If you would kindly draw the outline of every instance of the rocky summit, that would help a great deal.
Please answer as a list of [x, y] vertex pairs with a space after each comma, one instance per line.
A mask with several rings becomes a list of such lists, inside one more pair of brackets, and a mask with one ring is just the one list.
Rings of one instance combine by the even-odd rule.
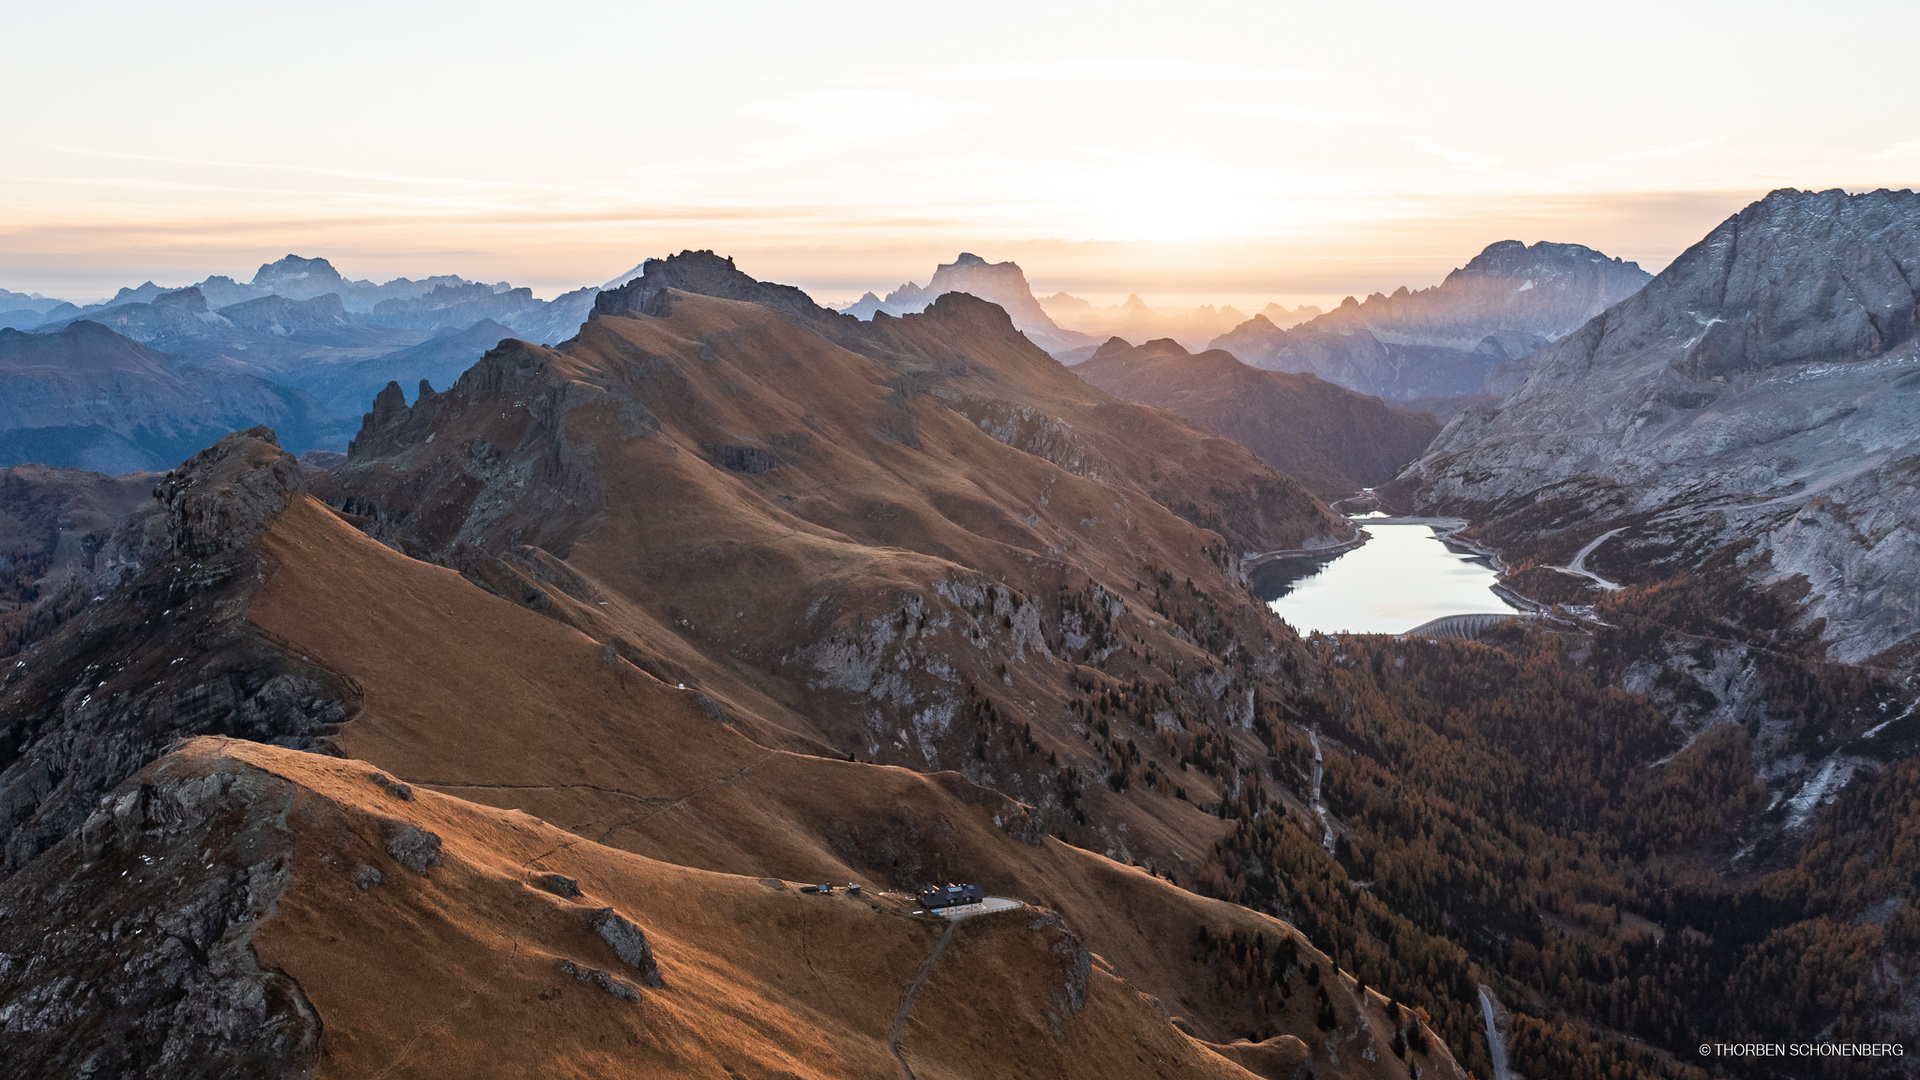
[[1746, 580], [1791, 588], [1805, 619], [1844, 660], [1911, 663], [1920, 634], [1920, 595], [1911, 586], [1920, 570], [1920, 314], [1920, 196], [1911, 191], [1858, 193], [1781, 190], [1736, 213], [1683, 254], [1648, 286], [1537, 355], [1537, 369], [1511, 399], [1461, 413], [1396, 486], [1410, 505], [1502, 524], [1515, 538], [1558, 539], [1553, 553], [1570, 556], [1590, 538], [1621, 531], [1592, 554], [1591, 564], [1622, 580], [1643, 580], [1675, 565], [1701, 565], [1718, 553], [1733, 559]]

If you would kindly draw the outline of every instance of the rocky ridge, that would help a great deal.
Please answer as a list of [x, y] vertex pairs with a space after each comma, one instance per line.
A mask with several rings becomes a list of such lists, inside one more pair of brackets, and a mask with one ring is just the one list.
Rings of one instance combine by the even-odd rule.
[[168, 757], [100, 799], [92, 812], [47, 855], [0, 882], [0, 1014], [0, 1054], [16, 1076], [311, 1077], [322, 1034], [321, 1020], [293, 978], [260, 966], [253, 943], [256, 928], [273, 916], [292, 875], [293, 841], [284, 823], [296, 795], [295, 785], [217, 754], [205, 744]]
[[327, 674], [285, 654], [246, 622], [246, 603], [267, 572], [252, 542], [305, 486], [301, 471], [265, 428], [226, 437], [162, 479], [156, 491], [164, 523], [157, 549], [138, 575], [90, 604], [50, 636], [8, 661], [0, 683], [0, 869], [15, 870], [77, 827], [95, 798], [150, 762], [182, 734], [227, 734], [303, 748], [317, 748], [352, 711], [352, 691]]

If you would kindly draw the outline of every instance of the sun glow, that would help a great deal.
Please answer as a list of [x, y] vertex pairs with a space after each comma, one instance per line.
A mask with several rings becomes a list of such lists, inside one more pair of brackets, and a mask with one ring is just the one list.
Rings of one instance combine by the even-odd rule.
[[[366, 274], [448, 272], [566, 289], [680, 246], [725, 248], [780, 276], [828, 293], [903, 278], [958, 250], [992, 246], [1001, 257], [1064, 253], [1045, 273], [1094, 292], [1117, 273], [1174, 293], [1345, 293], [1429, 282], [1493, 239], [1582, 241], [1655, 268], [1744, 201], [1775, 186], [1910, 186], [1920, 168], [1915, 129], [1893, 66], [1853, 64], [1845, 24], [1920, 31], [1912, 6], [1856, 2], [1812, 27], [1789, 6], [1755, 5], [1734, 25], [1704, 6], [1617, 4], [1605, 21], [1507, 3], [1455, 11], [1392, 2], [1362, 17], [1341, 9], [1232, 4], [1195, 21], [1153, 6], [985, 5], [967, 15], [850, 4], [825, 17], [766, 3], [661, 10], [583, 1], [530, 9], [482, 3], [468, 19], [349, 3], [320, 25], [268, 8], [212, 8], [184, 21], [132, 4], [27, 9], [10, 17], [23, 49], [0, 74], [14, 111], [0, 184], [0, 285], [91, 294], [133, 281], [240, 272], [294, 248], [358, 263]], [[1173, 268], [1158, 262], [1170, 244], [1191, 251]], [[166, 107], [146, 107], [155, 86], [168, 87]], [[1663, 29], [1655, 39], [1633, 29], [1653, 18]]]

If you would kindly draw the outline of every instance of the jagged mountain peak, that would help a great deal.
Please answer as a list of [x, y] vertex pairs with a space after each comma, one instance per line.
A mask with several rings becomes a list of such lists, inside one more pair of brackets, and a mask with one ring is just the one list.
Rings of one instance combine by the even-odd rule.
[[174, 309], [191, 312], [208, 311], [208, 304], [200, 288], [193, 285], [185, 288], [159, 294], [151, 302], [156, 310]]
[[972, 292], [1008, 308], [1010, 315], [1015, 307], [1020, 309], [1024, 317], [1052, 321], [1040, 308], [1018, 263], [1010, 260], [993, 264], [973, 253], [962, 253], [951, 263], [939, 265], [926, 290], [933, 297], [949, 291]]
[[344, 279], [325, 257], [302, 257], [291, 253], [278, 260], [263, 264], [256, 272], [251, 284], [255, 287], [277, 291], [297, 283], [327, 283], [337, 287]]
[[[1284, 330], [1248, 322], [1215, 339], [1212, 346], [1228, 349], [1250, 363], [1275, 370], [1308, 372], [1363, 392], [1440, 407], [1449, 415], [1470, 401], [1494, 399], [1517, 386], [1531, 367], [1522, 359], [1540, 346], [1568, 334], [1590, 318], [1641, 288], [1651, 277], [1636, 265], [1576, 244], [1504, 240], [1493, 243], [1437, 286], [1416, 290], [1401, 286], [1390, 295], [1375, 291], [1362, 300], [1348, 295], [1335, 309]], [[1492, 337], [1499, 348], [1481, 348]]]
[[1638, 264], [1604, 254], [1584, 245], [1541, 241], [1532, 245], [1516, 240], [1502, 240], [1489, 245], [1465, 265], [1449, 274], [1447, 281], [1479, 277], [1518, 278], [1573, 272], [1601, 264], [1626, 274], [1643, 273]]
[[1074, 349], [1093, 347], [1095, 339], [1074, 331], [1062, 329], [1036, 299], [1021, 267], [1014, 261], [991, 263], [975, 253], [963, 252], [951, 263], [941, 263], [925, 288], [909, 281], [880, 299], [870, 293], [844, 310], [849, 316], [869, 320], [877, 313], [899, 316], [920, 312], [945, 293], [964, 293], [979, 297], [1004, 309], [1016, 327], [1050, 354], [1060, 356]]

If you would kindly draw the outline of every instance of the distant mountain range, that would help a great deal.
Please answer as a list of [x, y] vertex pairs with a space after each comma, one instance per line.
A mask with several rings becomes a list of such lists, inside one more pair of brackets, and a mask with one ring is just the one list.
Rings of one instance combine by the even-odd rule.
[[167, 295], [196, 290], [208, 308], [218, 312], [251, 301], [275, 298], [290, 301], [309, 301], [334, 296], [337, 308], [352, 323], [377, 328], [442, 330], [467, 326], [484, 317], [523, 328], [529, 340], [557, 343], [583, 322], [597, 288], [583, 287], [546, 302], [533, 298], [530, 290], [503, 282], [489, 285], [448, 274], [421, 279], [396, 278], [384, 283], [346, 279], [325, 259], [291, 255], [261, 266], [251, 282], [242, 284], [220, 274], [186, 287], [165, 287], [149, 282], [119, 290], [112, 299], [82, 306], [42, 296], [0, 291], [0, 326], [24, 330], [56, 328], [79, 317], [94, 318], [114, 309], [152, 303]]
[[[1039, 299], [1039, 304], [1059, 325], [1078, 332], [1139, 342], [1163, 338], [1172, 339], [1189, 350], [1205, 350], [1208, 342], [1245, 322], [1249, 316], [1229, 305], [1218, 308], [1205, 304], [1187, 311], [1151, 307], [1137, 294], [1130, 294], [1121, 305], [1099, 307], [1063, 291]], [[1258, 314], [1277, 326], [1285, 328], [1321, 315], [1321, 309], [1307, 304], [1293, 310], [1276, 303], [1268, 303]], [[1077, 363], [1092, 355], [1093, 346], [1060, 357], [1067, 364]]]
[[[1021, 267], [1015, 262], [990, 263], [973, 253], [961, 253], [953, 263], [940, 264], [926, 286], [907, 281], [882, 298], [871, 291], [840, 311], [866, 321], [879, 311], [896, 317], [921, 311], [944, 292], [965, 292], [1005, 308], [1016, 327], [1061, 362], [1075, 365], [1094, 353], [1108, 337], [1119, 336], [1132, 340], [1171, 338], [1190, 348], [1201, 348], [1209, 340], [1245, 322], [1248, 316], [1230, 306], [1217, 309], [1208, 304], [1189, 310], [1155, 309], [1133, 293], [1119, 306], [1101, 307], [1062, 291], [1036, 299]], [[1271, 302], [1260, 313], [1277, 325], [1288, 326], [1322, 314], [1317, 307], [1306, 306], [1291, 310]], [[607, 289], [640, 273], [639, 267], [608, 284]]]
[[[1637, 266], [1580, 245], [1503, 241], [1491, 245], [1436, 287], [1347, 300], [1332, 312], [1270, 304], [1250, 319], [1231, 307], [1169, 312], [1153, 309], [1134, 294], [1118, 307], [1100, 308], [1064, 292], [1036, 300], [1020, 267], [1014, 262], [991, 263], [969, 252], [938, 268], [927, 286], [907, 282], [882, 298], [870, 292], [842, 311], [862, 320], [918, 312], [945, 292], [966, 292], [1002, 306], [1025, 336], [1087, 379], [1121, 397], [1164, 407], [1247, 446], [1280, 468], [1294, 467], [1321, 491], [1347, 491], [1385, 481], [1420, 452], [1438, 424], [1408, 416], [1429, 413], [1443, 421], [1468, 404], [1498, 400], [1525, 380], [1533, 352], [1639, 288], [1650, 277]], [[1299, 437], [1305, 411], [1330, 407], [1348, 427], [1320, 442]], [[1332, 391], [1339, 387], [1401, 407], [1353, 410]], [[1321, 386], [1261, 379], [1242, 367], [1316, 376]], [[1196, 358], [1188, 352], [1210, 335], [1212, 343]], [[1091, 328], [1109, 335], [1106, 344], [1085, 334]]]
[[968, 292], [1006, 308], [1016, 327], [1063, 363], [1077, 364], [1092, 356], [1109, 336], [1135, 342], [1169, 337], [1189, 350], [1224, 349], [1252, 367], [1315, 375], [1326, 381], [1446, 418], [1469, 403], [1498, 400], [1518, 387], [1531, 369], [1530, 354], [1641, 287], [1651, 277], [1637, 266], [1578, 244], [1496, 242], [1437, 286], [1348, 299], [1333, 311], [1270, 304], [1250, 317], [1231, 307], [1169, 311], [1149, 307], [1136, 293], [1120, 306], [1102, 308], [1064, 292], [1037, 299], [1016, 262], [991, 263], [970, 252], [939, 266], [927, 285], [906, 282], [882, 297], [870, 291], [841, 311], [865, 320], [880, 312], [895, 316], [921, 311], [943, 292]]
[[586, 286], [545, 302], [505, 283], [488, 285], [453, 276], [371, 282], [345, 279], [326, 259], [291, 255], [261, 267], [248, 284], [219, 275], [177, 290], [146, 283], [85, 307], [32, 294], [0, 293], [0, 306], [13, 307], [0, 334], [0, 440], [0, 465], [29, 461], [113, 471], [167, 468], [223, 433], [264, 423], [273, 426], [289, 449], [341, 449], [378, 392], [391, 381], [448, 385], [485, 351], [507, 337], [551, 345], [574, 334], [590, 312], [598, 289]]
[[79, 309], [67, 301], [43, 296], [37, 293], [29, 294], [0, 289], [0, 328], [22, 328], [36, 325], [50, 318], [60, 317], [58, 313], [75, 312]]
[[1390, 295], [1375, 293], [1361, 301], [1349, 296], [1339, 307], [1288, 330], [1259, 315], [1211, 342], [1253, 365], [1279, 371], [1308, 372], [1360, 391], [1449, 415], [1472, 400], [1496, 400], [1517, 389], [1531, 369], [1530, 355], [1641, 288], [1651, 277], [1636, 265], [1580, 245], [1510, 241], [1495, 242], [1437, 286], [1412, 292], [1403, 286]]
[[[15, 330], [62, 336], [85, 321], [153, 352], [147, 360], [173, 389], [148, 400], [165, 400], [204, 380], [210, 392], [164, 418], [144, 419], [147, 402], [125, 398], [131, 383], [92, 381], [124, 364], [127, 348], [95, 333], [63, 338], [75, 366], [52, 383], [16, 364], [16, 395], [50, 394], [66, 412], [24, 414], [0, 433], [0, 464], [29, 460], [106, 469], [165, 468], [191, 443], [223, 425], [272, 424], [292, 450], [340, 449], [375, 395], [389, 384], [445, 386], [491, 345], [509, 338], [550, 345], [568, 338], [607, 295], [644, 278], [645, 264], [606, 283], [540, 301], [528, 289], [445, 276], [375, 282], [345, 278], [327, 259], [291, 255], [260, 267], [249, 283], [218, 275], [176, 290], [149, 283], [122, 289], [110, 300], [82, 306], [34, 294], [0, 293]], [[1496, 400], [1518, 385], [1530, 367], [1529, 354], [1646, 280], [1639, 268], [1576, 245], [1496, 243], [1437, 287], [1353, 300], [1330, 312], [1270, 305], [1249, 319], [1230, 307], [1165, 313], [1132, 296], [1125, 305], [1101, 309], [1062, 292], [1038, 301], [1016, 262], [991, 263], [969, 252], [937, 268], [926, 286], [906, 282], [883, 298], [869, 293], [843, 313], [859, 319], [918, 313], [947, 293], [967, 293], [1000, 306], [1026, 338], [1065, 363], [1079, 362], [1102, 346], [1079, 326], [1127, 332], [1129, 340], [1171, 338], [1188, 348], [1231, 323], [1212, 343], [1256, 368], [1313, 374], [1328, 382], [1446, 417], [1468, 402]], [[40, 355], [28, 344], [15, 342], [10, 356]], [[1320, 470], [1327, 482], [1357, 473]], [[96, 364], [84, 349], [102, 350]]]
[[1072, 371], [1090, 383], [1118, 397], [1167, 409], [1199, 427], [1235, 440], [1261, 458], [1321, 494], [1348, 493], [1389, 480], [1421, 454], [1441, 428], [1430, 414], [1405, 411], [1311, 375], [1274, 372], [1249, 367], [1221, 349], [1193, 355], [1172, 339], [1158, 339], [1136, 347], [1115, 336]]
[[924, 311], [937, 297], [950, 292], [967, 293], [998, 305], [1006, 311], [1016, 327], [1038, 346], [1057, 357], [1072, 350], [1098, 347], [1098, 340], [1076, 331], [1067, 330], [1058, 325], [1035, 298], [1021, 268], [1014, 262], [989, 263], [973, 253], [961, 253], [953, 263], [939, 265], [925, 288], [909, 281], [882, 298], [869, 291], [843, 312], [866, 321], [879, 311], [895, 317]]

